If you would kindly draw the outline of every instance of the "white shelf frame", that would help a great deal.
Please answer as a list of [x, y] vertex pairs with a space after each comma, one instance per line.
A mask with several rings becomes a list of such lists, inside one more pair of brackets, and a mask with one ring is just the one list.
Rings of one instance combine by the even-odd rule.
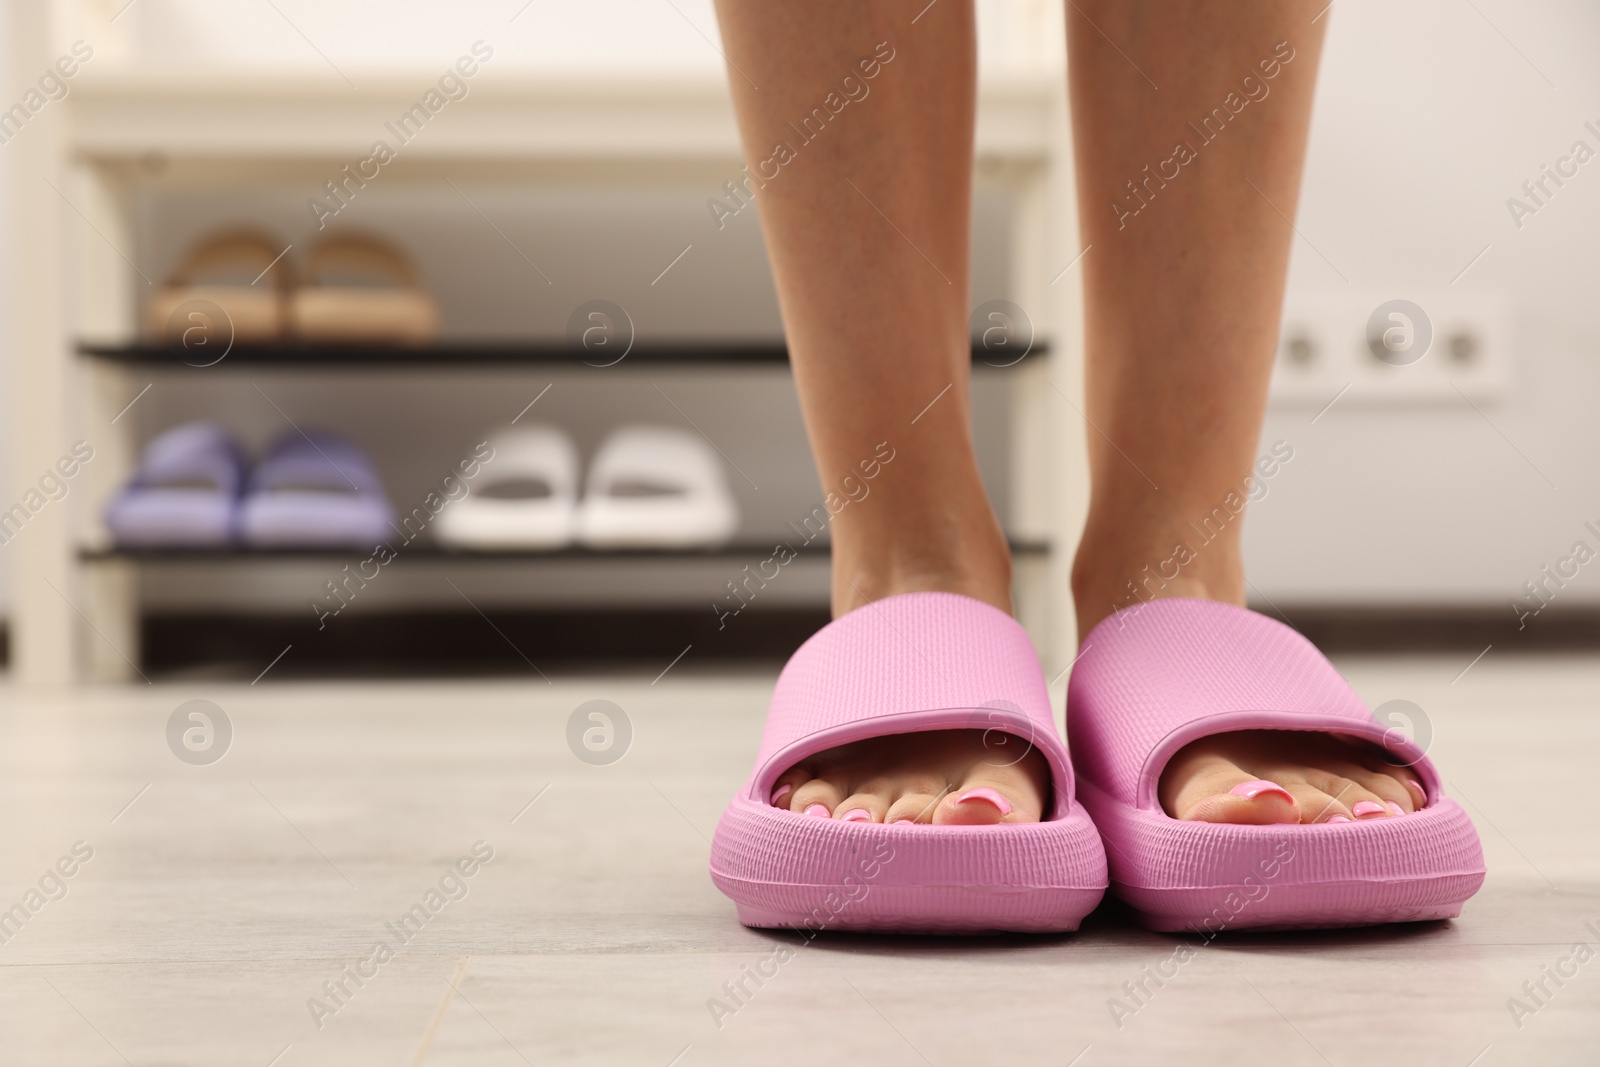
[[[333, 75], [240, 73], [223, 70], [154, 74], [109, 65], [82, 70], [52, 123], [34, 123], [6, 150], [12, 169], [12, 267], [17, 299], [11, 330], [13, 358], [11, 406], [13, 485], [26, 486], [76, 439], [90, 439], [97, 452], [68, 507], [46, 507], [8, 549], [15, 579], [11, 623], [13, 675], [22, 685], [49, 686], [136, 677], [138, 612], [133, 564], [80, 562], [77, 547], [97, 525], [101, 504], [132, 469], [135, 441], [112, 419], [137, 393], [125, 368], [75, 357], [78, 340], [115, 343], [133, 340], [142, 281], [120, 250], [132, 247], [129, 191], [148, 159], [159, 158], [190, 180], [221, 184], [270, 171], [324, 175], [366, 154], [386, 118], [404, 111], [429, 79], [396, 74], [362, 78], [359, 91]], [[1069, 582], [1071, 556], [1088, 502], [1082, 410], [1081, 293], [1078, 270], [1061, 272], [1079, 253], [1064, 77], [1059, 72], [983, 81], [978, 108], [977, 167], [1014, 188], [1009, 297], [1028, 310], [1051, 352], [1025, 361], [1013, 372], [1011, 434], [1012, 508], [1003, 519], [1013, 537], [1048, 541], [1049, 557], [1017, 561], [1018, 612], [1052, 676], [1070, 661], [1074, 640]], [[740, 150], [726, 84], [713, 76], [545, 78], [497, 73], [408, 146], [391, 167], [420, 173], [447, 163], [455, 174], [481, 172], [570, 181], [577, 174], [611, 182], [646, 183], [675, 169], [725, 165], [730, 178], [739, 172]], [[40, 69], [56, 54], [46, 4], [16, 4], [12, 62], [16, 70]]]

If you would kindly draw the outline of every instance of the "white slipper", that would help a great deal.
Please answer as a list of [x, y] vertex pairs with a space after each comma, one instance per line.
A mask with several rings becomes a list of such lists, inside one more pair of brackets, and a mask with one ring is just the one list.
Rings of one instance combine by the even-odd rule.
[[720, 546], [732, 538], [739, 525], [738, 511], [728, 486], [718, 454], [697, 435], [673, 428], [634, 426], [616, 431], [601, 447], [590, 468], [586, 493], [579, 512], [579, 540], [595, 548], [695, 548]]
[[530, 425], [492, 435], [493, 460], [484, 466], [468, 496], [451, 504], [439, 514], [434, 530], [441, 543], [458, 547], [488, 549], [556, 549], [572, 543], [576, 526], [579, 458], [576, 447], [566, 433], [554, 426]]

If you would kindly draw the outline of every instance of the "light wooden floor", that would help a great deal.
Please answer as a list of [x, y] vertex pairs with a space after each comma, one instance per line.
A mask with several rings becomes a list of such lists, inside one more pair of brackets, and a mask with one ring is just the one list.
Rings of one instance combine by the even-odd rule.
[[[1206, 946], [1119, 1028], [1107, 1003], [1176, 946], [1103, 908], [1076, 937], [952, 940], [832, 936], [803, 947], [735, 1013], [715, 1023], [707, 1002], [789, 938], [742, 929], [707, 877], [708, 836], [753, 753], [771, 677], [692, 675], [494, 683], [179, 685], [98, 690], [46, 700], [0, 689], [0, 910], [18, 901], [80, 840], [94, 852], [0, 949], [0, 1064], [88, 1065], [625, 1064], [1045, 1064], [1498, 1065], [1600, 1062], [1600, 958], [1589, 960], [1518, 1027], [1507, 1005], [1581, 942], [1600, 947], [1600, 842], [1592, 793], [1600, 747], [1600, 660], [1516, 660], [1491, 654], [1451, 685], [1469, 657], [1342, 663], [1367, 700], [1412, 699], [1430, 715], [1435, 755], [1480, 828], [1491, 868], [1486, 888], [1456, 923], [1344, 933], [1234, 937]], [[198, 697], [218, 703], [236, 731], [227, 756], [207, 767], [181, 763], [167, 747], [165, 723], [177, 704]], [[565, 721], [582, 701], [615, 700], [635, 727], [630, 752], [613, 766], [587, 766], [567, 749]], [[386, 929], [481, 840], [494, 855], [407, 945]], [[306, 1002], [382, 939], [394, 955], [318, 1029]]]

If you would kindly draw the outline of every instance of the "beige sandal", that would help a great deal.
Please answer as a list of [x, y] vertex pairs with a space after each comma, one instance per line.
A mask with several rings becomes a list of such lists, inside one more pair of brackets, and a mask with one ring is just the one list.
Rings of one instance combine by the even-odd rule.
[[[286, 296], [289, 282], [283, 247], [262, 232], [242, 229], [215, 234], [196, 245], [149, 302], [146, 309], [147, 328], [154, 338], [189, 343], [196, 328], [220, 332], [220, 341], [258, 342], [279, 340], [286, 326]], [[215, 322], [215, 309], [220, 309], [226, 322]]]
[[306, 258], [301, 286], [290, 296], [290, 326], [297, 337], [312, 341], [419, 344], [432, 341], [438, 333], [439, 313], [435, 299], [426, 291], [408, 258], [392, 245], [372, 237], [351, 235], [330, 238], [317, 245]]

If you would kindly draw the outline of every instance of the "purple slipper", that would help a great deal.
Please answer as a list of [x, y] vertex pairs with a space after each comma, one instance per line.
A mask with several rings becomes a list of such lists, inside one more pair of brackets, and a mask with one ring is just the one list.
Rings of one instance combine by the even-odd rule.
[[148, 548], [225, 546], [236, 537], [239, 500], [244, 481], [244, 459], [240, 447], [227, 431], [215, 423], [194, 422], [171, 428], [148, 443], [132, 480], [113, 500], [106, 512], [106, 523], [119, 546]]
[[374, 468], [366, 454], [346, 439], [330, 433], [292, 431], [277, 440], [251, 475], [248, 493], [241, 508], [240, 529], [243, 540], [255, 547], [370, 547], [391, 537], [393, 513]]

